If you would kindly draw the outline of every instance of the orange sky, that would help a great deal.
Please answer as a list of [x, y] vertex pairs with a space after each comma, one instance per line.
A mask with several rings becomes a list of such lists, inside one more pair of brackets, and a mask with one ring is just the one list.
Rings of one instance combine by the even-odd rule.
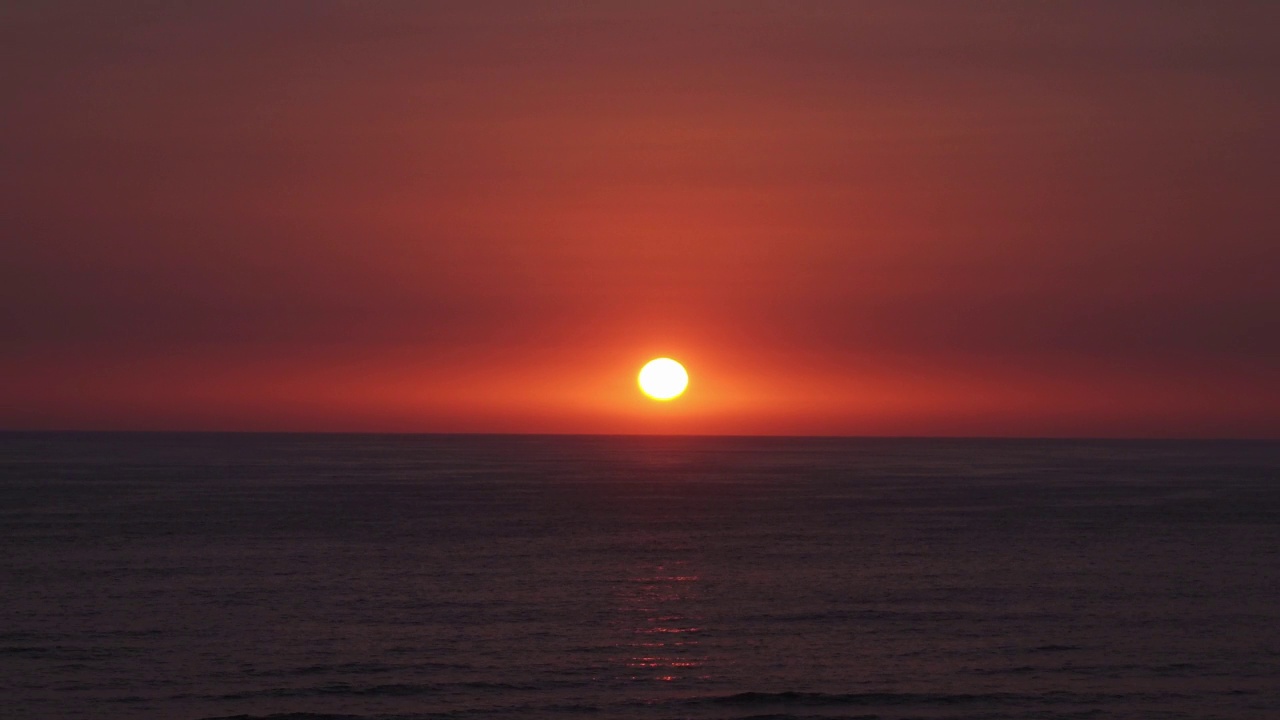
[[[5, 111], [1, 117], [0, 428], [1280, 437], [1280, 134], [1279, 4], [1268, 2], [963, 3], [919, 2], [528, 3], [524, 2], [9, 3], [0, 13]], [[683, 360], [693, 379], [686, 397], [665, 405], [643, 399], [634, 373], [656, 354]]]

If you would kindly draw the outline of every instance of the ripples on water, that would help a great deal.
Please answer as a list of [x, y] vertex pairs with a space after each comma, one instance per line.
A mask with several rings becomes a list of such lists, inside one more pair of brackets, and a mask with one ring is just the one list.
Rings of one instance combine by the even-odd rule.
[[9, 435], [0, 435], [0, 581], [0, 692], [6, 717], [59, 718], [786, 718], [1280, 718], [1280, 447], [1277, 443], [258, 435]]

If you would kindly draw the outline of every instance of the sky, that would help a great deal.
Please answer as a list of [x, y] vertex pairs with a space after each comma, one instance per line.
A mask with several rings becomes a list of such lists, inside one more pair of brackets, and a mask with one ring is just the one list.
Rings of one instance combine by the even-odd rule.
[[[1278, 2], [603, 2], [15, 2], [0, 11], [0, 429], [40, 429], [1280, 438], [1280, 47]], [[667, 404], [645, 399], [634, 383], [639, 367], [657, 355], [678, 358], [690, 371], [689, 391]]]

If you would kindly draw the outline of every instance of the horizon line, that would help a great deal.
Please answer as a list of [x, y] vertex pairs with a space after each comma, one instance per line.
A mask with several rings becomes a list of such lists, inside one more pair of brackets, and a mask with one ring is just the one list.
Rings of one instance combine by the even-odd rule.
[[0, 428], [0, 435], [239, 435], [287, 436], [310, 435], [354, 436], [450, 437], [609, 438], [771, 439], [814, 440], [925, 440], [1102, 442], [1280, 442], [1280, 436], [1185, 436], [1163, 435], [1138, 436], [1033, 435], [882, 435], [727, 433], [623, 433], [436, 431], [300, 430], [195, 430], [173, 429], [26, 429]]

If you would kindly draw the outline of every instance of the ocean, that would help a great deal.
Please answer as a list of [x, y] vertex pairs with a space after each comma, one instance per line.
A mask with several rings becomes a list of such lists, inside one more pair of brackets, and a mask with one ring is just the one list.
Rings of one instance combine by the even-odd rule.
[[6, 433], [0, 441], [0, 717], [146, 719], [710, 718], [1223, 719], [1280, 717], [1280, 442], [528, 436]]

